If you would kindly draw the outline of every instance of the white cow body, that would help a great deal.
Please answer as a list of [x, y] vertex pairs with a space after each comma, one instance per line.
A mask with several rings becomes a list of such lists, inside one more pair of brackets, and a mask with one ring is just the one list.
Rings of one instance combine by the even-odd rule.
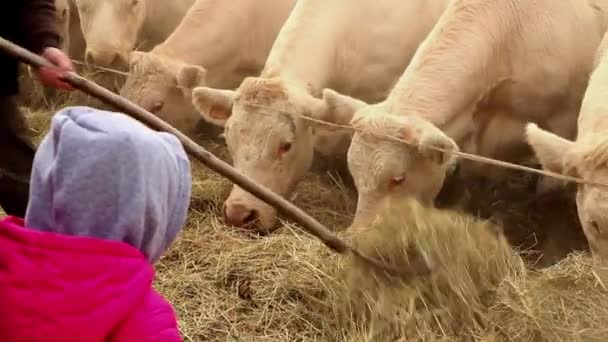
[[423, 145], [418, 148], [374, 138], [368, 134], [356, 133], [348, 153], [349, 167], [359, 191], [359, 200], [354, 225], [363, 226], [372, 219], [377, 202], [389, 195], [413, 195], [430, 205], [443, 185], [446, 171], [453, 163], [453, 155], [429, 149], [428, 145], [456, 151], [473, 129], [470, 150], [491, 157], [504, 157], [512, 153], [518, 155], [517, 147], [525, 146], [524, 127], [527, 121], [536, 122], [564, 136], [573, 136], [578, 110], [592, 64], [593, 56], [606, 27], [606, 1], [564, 0], [456, 0], [451, 3], [420, 47], [388, 98], [380, 104], [369, 105], [326, 89], [325, 97], [347, 109], [325, 119], [334, 122], [350, 123], [357, 129], [377, 132]]
[[177, 26], [195, 0], [102, 0], [73, 0], [77, 8], [82, 31], [86, 45], [85, 57], [89, 63], [104, 66], [121, 66], [126, 62], [129, 52], [136, 49], [148, 50], [166, 39]]
[[[595, 69], [590, 78], [584, 97], [578, 118], [578, 132], [574, 141], [565, 138], [540, 128], [534, 122], [527, 125], [527, 139], [544, 168], [551, 171], [582, 179], [589, 182], [608, 184], [608, 55], [606, 50], [608, 46], [608, 34], [606, 34], [599, 48], [595, 65]], [[576, 199], [579, 218], [590, 247], [592, 254], [605, 264], [608, 260], [608, 188], [591, 184], [579, 184]]]
[[134, 51], [130, 55], [129, 75], [121, 92], [122, 95], [156, 114], [182, 131], [189, 132], [201, 118], [192, 103], [192, 89], [197, 86], [208, 86], [225, 89], [235, 88], [247, 76], [260, 74], [276, 36], [295, 4], [295, 0], [198, 0], [190, 9], [174, 32], [163, 42], [149, 52]]
[[[341, 110], [319, 100], [323, 88], [329, 87], [371, 101], [379, 101], [385, 98], [414, 53], [445, 7], [447, 0], [417, 0], [413, 1], [385, 0], [372, 1], [362, 0], [299, 0], [279, 33], [260, 76], [246, 78], [236, 91], [215, 90], [207, 87], [194, 88], [192, 101], [207, 121], [226, 126], [225, 133], [227, 143], [237, 169], [281, 195], [289, 194], [310, 167], [315, 147], [326, 154], [346, 152], [346, 147], [334, 142], [335, 147], [330, 147], [313, 132], [313, 125], [301, 116], [315, 117], [327, 111]], [[270, 229], [274, 226], [276, 211], [236, 186], [226, 202], [226, 218], [232, 224], [242, 226], [254, 220], [261, 229]], [[349, 139], [349, 134], [343, 134], [336, 139]]]

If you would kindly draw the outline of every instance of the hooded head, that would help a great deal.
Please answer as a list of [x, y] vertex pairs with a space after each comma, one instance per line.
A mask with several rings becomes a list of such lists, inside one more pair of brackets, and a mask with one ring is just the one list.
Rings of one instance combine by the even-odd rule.
[[162, 255], [174, 240], [185, 222], [191, 191], [191, 177], [189, 160], [179, 140], [171, 134], [154, 131], [124, 114], [102, 111], [87, 107], [68, 107], [56, 113], [51, 122], [51, 128], [42, 141], [34, 158], [30, 188], [30, 199], [25, 218], [25, 225], [36, 230], [76, 236], [85, 236], [128, 243], [139, 250], [153, 263]]

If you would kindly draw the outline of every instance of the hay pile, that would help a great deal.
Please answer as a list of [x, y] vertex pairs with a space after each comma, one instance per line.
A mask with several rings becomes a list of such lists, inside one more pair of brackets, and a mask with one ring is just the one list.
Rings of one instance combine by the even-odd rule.
[[[384, 257], [390, 262], [406, 267], [412, 258], [428, 258], [435, 267], [431, 276], [405, 282], [367, 271], [357, 261], [332, 254], [324, 246], [291, 223], [284, 223], [277, 233], [262, 238], [222, 225], [221, 205], [230, 190], [230, 184], [193, 161], [194, 180], [189, 219], [183, 233], [156, 266], [158, 271], [155, 286], [175, 305], [185, 341], [520, 341], [599, 341], [608, 330], [608, 292], [603, 271], [590, 265], [590, 261], [585, 255], [573, 255], [556, 265], [542, 271], [530, 271], [524, 268], [524, 263], [492, 225], [460, 213], [423, 208], [412, 202], [391, 203], [370, 230], [353, 237], [353, 242], [368, 253]], [[355, 194], [330, 176], [313, 174], [298, 187], [295, 202], [322, 222], [338, 231], [348, 226], [355, 206]], [[47, 128], [50, 117], [48, 110], [30, 112], [29, 119], [38, 141]], [[221, 143], [201, 140], [205, 147], [227, 160], [225, 148]]]
[[518, 277], [506, 279], [499, 288], [496, 303], [489, 309], [488, 320], [496, 326], [484, 340], [523, 341], [605, 341], [608, 330], [608, 304], [607, 299], [608, 269], [594, 266], [585, 255], [574, 253], [556, 265], [539, 272], [529, 272]]
[[429, 259], [435, 269], [431, 276], [410, 282], [379, 275], [373, 276], [355, 259], [345, 266], [345, 279], [351, 311], [362, 318], [349, 320], [355, 324], [350, 330], [366, 326], [366, 334], [375, 337], [371, 340], [393, 340], [403, 337], [409, 341], [416, 338], [426, 341], [433, 336], [456, 337], [486, 329], [488, 324], [484, 319], [486, 309], [494, 300], [495, 290], [503, 279], [525, 272], [524, 264], [494, 227], [488, 223], [451, 211], [429, 210], [412, 201], [389, 203], [372, 227], [356, 237], [356, 245], [367, 254], [376, 256], [396, 266], [409, 264], [411, 260]]
[[390, 203], [371, 228], [356, 237], [356, 243], [361, 249], [394, 265], [407, 266], [412, 259], [421, 256], [433, 260], [436, 268], [431, 276], [409, 282], [371, 273], [356, 260], [348, 260], [335, 276], [344, 288], [334, 300], [345, 337], [334, 340], [364, 341], [598, 341], [606, 336], [608, 320], [608, 290], [604, 285], [608, 275], [605, 270], [592, 267], [586, 256], [574, 254], [559, 264], [538, 272], [528, 270], [522, 258], [512, 249], [498, 229], [491, 224], [457, 212], [425, 208], [412, 201]]

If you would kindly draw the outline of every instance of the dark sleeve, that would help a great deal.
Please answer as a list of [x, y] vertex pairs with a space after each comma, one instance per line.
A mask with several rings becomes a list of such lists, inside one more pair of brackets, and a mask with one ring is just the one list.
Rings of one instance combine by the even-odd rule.
[[24, 47], [37, 54], [41, 53], [44, 48], [49, 47], [59, 47], [61, 39], [56, 27], [55, 10], [55, 5], [54, 0], [23, 0], [19, 10], [18, 30]]

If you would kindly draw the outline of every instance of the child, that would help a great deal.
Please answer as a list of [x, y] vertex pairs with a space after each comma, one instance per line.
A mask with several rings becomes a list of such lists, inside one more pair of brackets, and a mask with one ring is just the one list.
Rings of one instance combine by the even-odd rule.
[[0, 222], [0, 340], [4, 342], [29, 341], [61, 342], [134, 341], [181, 341], [173, 308], [151, 287], [154, 276], [153, 265], [172, 243], [185, 222], [191, 191], [190, 164], [181, 144], [173, 135], [154, 131], [124, 114], [102, 111], [86, 107], [68, 107], [58, 112], [52, 119], [50, 131], [44, 138], [35, 156], [31, 178], [30, 197], [25, 220], [9, 216]]

